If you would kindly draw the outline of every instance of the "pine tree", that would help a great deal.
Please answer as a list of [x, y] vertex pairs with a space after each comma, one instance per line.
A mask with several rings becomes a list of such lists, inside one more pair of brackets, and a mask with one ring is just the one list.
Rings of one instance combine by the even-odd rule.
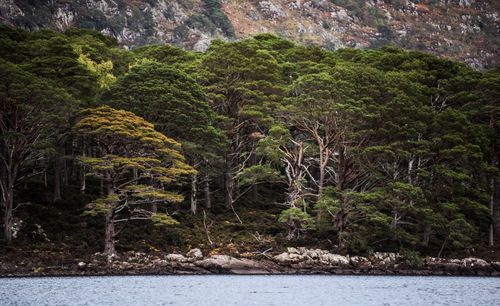
[[143, 208], [146, 204], [157, 203], [173, 203], [182, 201], [183, 197], [175, 192], [163, 189], [176, 183], [184, 176], [194, 175], [195, 171], [192, 167], [186, 164], [184, 156], [179, 152], [181, 144], [155, 130], [153, 125], [130, 112], [114, 109], [107, 106], [102, 106], [97, 108], [82, 111], [78, 120], [74, 127], [77, 134], [89, 141], [94, 145], [95, 156], [83, 156], [78, 159], [88, 168], [88, 173], [102, 180], [106, 185], [106, 194], [91, 203], [87, 207], [87, 213], [91, 215], [101, 214], [105, 215], [105, 244], [104, 253], [108, 255], [115, 254], [115, 238], [121, 230], [115, 231], [115, 224], [124, 224], [122, 228], [131, 220], [151, 220], [157, 224], [165, 225], [178, 223], [166, 213], [153, 212]]
[[229, 147], [225, 155], [224, 185], [225, 203], [226, 210], [232, 208], [237, 194], [236, 176], [247, 165], [247, 160], [251, 160], [250, 155], [254, 156], [254, 151], [259, 137], [272, 121], [271, 115], [280, 99], [282, 92], [279, 67], [277, 61], [268, 51], [259, 49], [259, 44], [252, 40], [233, 43], [214, 42], [202, 60], [198, 74], [201, 84], [205, 86], [212, 109], [218, 113], [225, 120], [220, 124], [229, 141]]

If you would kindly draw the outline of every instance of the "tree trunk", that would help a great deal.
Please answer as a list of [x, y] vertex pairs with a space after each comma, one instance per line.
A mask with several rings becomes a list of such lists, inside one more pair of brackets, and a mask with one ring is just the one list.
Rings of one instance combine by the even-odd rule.
[[7, 190], [4, 191], [4, 228], [4, 237], [7, 244], [10, 245], [12, 242], [12, 238], [13, 216], [13, 208], [14, 190], [14, 186], [13, 182], [7, 182]]
[[[85, 194], [86, 186], [86, 170], [84, 165], [80, 165], [82, 166], [78, 168], [81, 172], [81, 181], [80, 190], [82, 194]], [[85, 142], [83, 142], [82, 145], [83, 157], [87, 156], [87, 151], [85, 146]]]
[[151, 204], [150, 211], [153, 213], [157, 213], [158, 211], [158, 206], [156, 202], [154, 202]]
[[324, 181], [325, 177], [325, 169], [322, 165], [320, 168], [320, 174], [318, 184], [318, 195], [321, 196], [323, 192]]
[[226, 210], [227, 209], [231, 209], [233, 202], [234, 185], [235, 183], [233, 174], [227, 171], [224, 175], [224, 182], [225, 199], [224, 201]]
[[8, 167], [3, 167], [3, 164], [0, 164], [0, 179], [2, 179], [0, 182], [0, 190], [1, 194], [0, 203], [4, 211], [3, 219], [4, 231], [4, 238], [7, 244], [10, 245], [12, 241], [13, 213], [14, 191], [14, 186], [16, 169], [14, 169], [10, 163]]
[[495, 180], [493, 177], [491, 180], [491, 190], [489, 207], [490, 209], [491, 223], [489, 229], [489, 246], [492, 247], [494, 246], [494, 213], [495, 207], [494, 203], [495, 197], [494, 198], [495, 190], [494, 191], [495, 184]]
[[45, 164], [43, 171], [43, 175], [44, 187], [46, 188], [48, 187], [47, 172], [47, 167]]
[[105, 242], [104, 253], [109, 256], [116, 254], [115, 247], [114, 234], [115, 236], [114, 219], [114, 211], [113, 207], [109, 207], [109, 209], [107, 213], [106, 212], [105, 223]]
[[228, 137], [231, 141], [229, 148], [229, 150], [226, 154], [225, 159], [224, 184], [224, 205], [227, 210], [232, 209], [236, 190], [235, 179], [235, 175], [238, 169], [239, 163], [239, 157], [240, 153], [239, 148], [240, 138], [239, 131], [236, 127], [238, 124], [238, 119], [237, 122], [234, 122]]
[[[149, 210], [153, 213], [157, 213], [158, 211], [158, 205], [156, 201], [154, 201], [150, 204], [150, 208]], [[156, 182], [152, 181], [151, 180], [151, 185], [157, 188], [159, 188], [163, 189], [163, 186], [162, 186]], [[179, 203], [176, 203], [176, 211], [178, 208]], [[136, 178], [135, 174], [134, 173], [134, 178]]]
[[427, 247], [429, 244], [431, 232], [431, 227], [430, 225], [426, 225], [424, 231], [423, 236], [423, 240], [422, 242], [423, 246]]
[[56, 154], [54, 162], [54, 185], [53, 198], [53, 202], [57, 202], [61, 200], [62, 199], [61, 192], [61, 180], [62, 162], [61, 157], [57, 154]]
[[210, 210], [212, 205], [211, 201], [210, 186], [210, 178], [208, 174], [205, 176], [204, 187], [205, 205], [206, 209]]
[[500, 205], [498, 205], [498, 201], [500, 197], [500, 186], [498, 178], [494, 179], [493, 198], [493, 213], [494, 233], [496, 234], [496, 238], [500, 236]]
[[4, 162], [0, 167], [0, 190], [2, 194], [1, 203], [3, 207], [4, 213], [3, 219], [4, 231], [4, 238], [8, 246], [12, 243], [13, 233], [13, 215], [14, 193], [14, 188], [15, 182], [17, 178], [18, 169], [18, 165], [14, 164], [11, 159], [7, 162], [4, 160]]
[[321, 149], [320, 147], [320, 154], [319, 171], [318, 190], [318, 195], [321, 196], [323, 189], [325, 177], [325, 171], [326, 165], [325, 158], [329, 158], [324, 156], [325, 154], [324, 149]]
[[[500, 187], [499, 180], [497, 175], [493, 174], [491, 181], [490, 209], [492, 220], [492, 225], [490, 228], [490, 245], [492, 246], [494, 243], [494, 235], [496, 234], [497, 237], [500, 236], [500, 206], [498, 202], [500, 198]], [[493, 142], [492, 153], [493, 151], [493, 156], [491, 164], [497, 170], [500, 162], [500, 154], [496, 149], [495, 142]], [[494, 132], [497, 127], [495, 117], [491, 115], [489, 125], [490, 129]]]
[[437, 256], [437, 258], [441, 258], [442, 253], [444, 250], [446, 243], [448, 242], [449, 236], [447, 236], [445, 240], [444, 240], [439, 252]]
[[[107, 211], [105, 217], [105, 237], [104, 254], [110, 256], [116, 254], [114, 237], [115, 235], [114, 212], [114, 205], [111, 203], [107, 203]], [[114, 183], [111, 179], [110, 175], [108, 173], [107, 178], [107, 195], [113, 195], [115, 192], [115, 188]]]
[[100, 195], [103, 196], [104, 194], [104, 180], [102, 179], [100, 179]]
[[[258, 164], [257, 154], [256, 153], [256, 149], [257, 141], [253, 141], [251, 154], [250, 161], [250, 166], [253, 166]], [[259, 193], [259, 186], [256, 184], [254, 184], [251, 191], [252, 197], [253, 202], [257, 202]]]
[[198, 178], [197, 174], [195, 174], [192, 176], [191, 185], [191, 206], [190, 210], [193, 215], [196, 215], [197, 211], [197, 178]]
[[338, 249], [342, 250], [344, 249], [343, 236], [343, 217], [342, 213], [338, 213], [336, 217], [337, 217], [336, 223], [337, 239], [337, 245]]
[[80, 190], [82, 194], [85, 194], [86, 186], [86, 174], [84, 166], [82, 166], [81, 169], [81, 181]]
[[66, 158], [61, 159], [63, 177], [62, 180], [63, 186], [65, 187], [69, 186], [70, 175], [69, 171], [68, 162]]
[[336, 179], [336, 188], [340, 191], [344, 189], [345, 176], [346, 172], [345, 161], [346, 163], [344, 152], [345, 148], [341, 147], [339, 151], [338, 161], [337, 170], [335, 175]]

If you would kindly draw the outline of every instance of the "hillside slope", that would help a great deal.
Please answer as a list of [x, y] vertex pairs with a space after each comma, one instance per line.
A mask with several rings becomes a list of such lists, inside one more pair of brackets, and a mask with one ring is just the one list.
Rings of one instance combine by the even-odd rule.
[[214, 38], [233, 39], [243, 38], [264, 32], [274, 33], [301, 43], [320, 45], [330, 49], [345, 47], [375, 47], [389, 43], [408, 49], [425, 51], [462, 60], [477, 68], [488, 67], [499, 63], [500, 31], [500, 4], [494, 0], [481, 1], [473, 0], [373, 0], [369, 1], [353, 0], [270, 0], [266, 1], [250, 0], [47, 0], [40, 1], [19, 0], [0, 0], [0, 22], [28, 29], [48, 28], [62, 30], [72, 26], [95, 29], [116, 37], [121, 44], [131, 47], [148, 43], [170, 43], [196, 50], [205, 50]]

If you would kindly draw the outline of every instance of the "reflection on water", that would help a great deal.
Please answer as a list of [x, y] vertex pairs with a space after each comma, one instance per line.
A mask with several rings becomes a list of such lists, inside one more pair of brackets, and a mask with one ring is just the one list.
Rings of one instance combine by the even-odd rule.
[[39, 278], [0, 278], [0, 305], [162, 305], [288, 305], [500, 305], [500, 278], [466, 277], [348, 276], [248, 276], [215, 275], [211, 276], [127, 276], [105, 277], [61, 277]]

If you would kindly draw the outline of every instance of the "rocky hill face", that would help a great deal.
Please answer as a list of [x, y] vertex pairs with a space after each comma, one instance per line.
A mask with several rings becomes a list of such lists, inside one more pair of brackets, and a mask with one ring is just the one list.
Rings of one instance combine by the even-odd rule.
[[477, 68], [488, 67], [500, 63], [500, 0], [368, 0], [270, 0], [266, 1], [250, 0], [36, 0], [0, 0], [0, 22], [29, 29], [48, 28], [62, 30], [72, 26], [95, 29], [115, 37], [122, 45], [131, 47], [148, 43], [169, 43], [196, 50], [205, 50], [213, 39], [218, 38], [230, 40], [243, 38], [264, 32], [270, 32], [301, 43], [318, 45], [331, 49], [346, 47], [368, 48], [391, 44], [408, 49], [425, 51], [462, 60]]

